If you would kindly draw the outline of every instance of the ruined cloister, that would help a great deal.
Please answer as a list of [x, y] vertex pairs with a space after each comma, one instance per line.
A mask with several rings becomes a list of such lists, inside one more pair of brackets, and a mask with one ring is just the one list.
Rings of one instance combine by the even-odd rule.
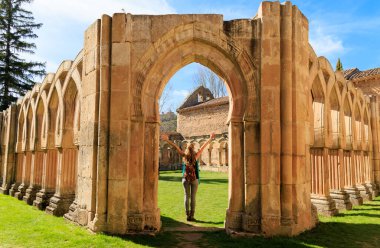
[[43, 81], [1, 114], [0, 123], [1, 156], [0, 180], [2, 193], [11, 195], [51, 214], [64, 217], [93, 231], [117, 234], [155, 232], [161, 229], [160, 210], [157, 204], [159, 145], [159, 121], [158, 100], [167, 82], [174, 73], [187, 64], [197, 62], [211, 69], [226, 81], [230, 99], [227, 146], [229, 187], [225, 224], [225, 230], [268, 235], [296, 235], [315, 226], [317, 221], [317, 212], [332, 216], [340, 209], [348, 209], [376, 196], [380, 183], [379, 145], [380, 101], [377, 95], [368, 96], [344, 78], [342, 72], [335, 72], [327, 60], [316, 55], [308, 40], [308, 21], [296, 6], [289, 3], [263, 2], [254, 18], [224, 21], [222, 15], [135, 15], [119, 13], [112, 16], [104, 15], [85, 31], [83, 48], [73, 61], [63, 61], [56, 73], [47, 74]]

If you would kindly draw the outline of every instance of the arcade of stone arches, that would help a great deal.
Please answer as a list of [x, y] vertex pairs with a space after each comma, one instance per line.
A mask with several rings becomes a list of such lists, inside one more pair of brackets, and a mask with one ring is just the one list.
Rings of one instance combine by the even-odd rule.
[[75, 61], [64, 61], [60, 66], [55, 74], [47, 74], [41, 84], [36, 84], [36, 86], [15, 104], [2, 113], [1, 124], [1, 142], [2, 146], [1, 157], [1, 190], [42, 210], [46, 209], [46, 211], [58, 216], [61, 216], [66, 213], [75, 196], [77, 176], [78, 150], [79, 141], [78, 136], [80, 128], [80, 106], [81, 90], [82, 56], [81, 52]]
[[[266, 235], [294, 235], [315, 226], [315, 209], [323, 214], [334, 215], [338, 209], [350, 209], [352, 205], [359, 204], [376, 196], [380, 185], [379, 140], [380, 109], [378, 96], [366, 96], [339, 72], [334, 72], [330, 64], [325, 58], [317, 56], [309, 45], [307, 20], [292, 3], [263, 2], [255, 19], [224, 21], [219, 15], [175, 15], [167, 22], [164, 16], [135, 16], [128, 14], [116, 14], [112, 17], [104, 16], [86, 31], [84, 48], [74, 61], [64, 61], [55, 74], [50, 74], [16, 103], [0, 114], [1, 142], [0, 192], [12, 195], [49, 213], [66, 218], [96, 231], [123, 233], [160, 229], [159, 211], [157, 207], [158, 155], [146, 156], [151, 149], [159, 149], [157, 121], [142, 100], [154, 102], [156, 95], [148, 90], [163, 91], [158, 86], [168, 75], [160, 75], [162, 66], [169, 62], [186, 64], [198, 60], [211, 67], [230, 80], [229, 86], [233, 91], [234, 109], [229, 121], [229, 138], [228, 147], [223, 146], [228, 153], [230, 193], [226, 221], [226, 229], [254, 232]], [[150, 29], [157, 23], [164, 26], [154, 31]], [[148, 71], [145, 78], [141, 73], [142, 68]], [[243, 119], [233, 113], [245, 113]], [[148, 199], [142, 196], [148, 193], [153, 195]], [[121, 109], [122, 102], [130, 104]], [[192, 53], [181, 61], [187, 52]], [[130, 56], [119, 56], [126, 52]]]

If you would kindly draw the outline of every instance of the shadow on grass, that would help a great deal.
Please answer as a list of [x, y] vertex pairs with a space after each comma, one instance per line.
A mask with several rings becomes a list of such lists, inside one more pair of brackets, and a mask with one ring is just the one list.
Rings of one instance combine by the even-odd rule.
[[[356, 208], [349, 210], [352, 211], [368, 211], [369, 210], [380, 211], [380, 208], [375, 207], [371, 208], [369, 208], [365, 207], [367, 208], [354, 209]], [[368, 206], [374, 206], [372, 205], [365, 205]]]
[[187, 223], [179, 221], [175, 219], [165, 216], [161, 216], [162, 226], [163, 227], [175, 227], [192, 226]]
[[267, 238], [260, 236], [254, 237], [234, 238], [229, 236], [223, 232], [216, 232], [204, 233], [202, 238], [198, 244], [201, 247], [210, 247], [210, 243], [214, 247], [297, 247], [303, 247], [318, 246], [331, 248], [340, 247], [350, 248], [353, 247], [380, 247], [380, 225], [372, 224], [358, 224], [346, 223], [330, 222], [328, 223], [320, 223], [317, 227], [298, 236], [292, 238], [286, 237], [279, 237]]
[[[212, 224], [217, 225], [222, 224], [225, 222], [223, 221], [208, 221], [196, 220], [192, 222], [182, 222], [172, 218], [164, 216], [161, 216], [162, 226], [163, 228], [168, 227], [186, 227], [197, 226], [196, 224], [200, 223], [207, 224]], [[202, 228], [206, 228], [207, 230], [207, 226]], [[211, 227], [209, 228], [214, 228], [212, 227]]]
[[[228, 183], [228, 179], [214, 179], [202, 178], [202, 176], [200, 176], [200, 183], [209, 184], [224, 184]], [[182, 182], [182, 178], [179, 174], [179, 176], [174, 176], [170, 175], [160, 174], [159, 180], [162, 181]]]
[[177, 182], [181, 182], [181, 179], [183, 178], [176, 176], [170, 176], [164, 175], [160, 175], [160, 176], [159, 180], [162, 181], [168, 181]]
[[200, 180], [202, 182], [200, 183], [211, 184], [226, 184], [228, 183], [228, 179], [202, 179], [202, 176]]
[[120, 238], [127, 241], [131, 241], [136, 244], [142, 245], [150, 247], [178, 247], [180, 241], [177, 236], [173, 233], [166, 232], [166, 233], [161, 232], [155, 235], [143, 235], [139, 234], [133, 235], [127, 235], [117, 236]]
[[219, 221], [213, 222], [215, 221], [208, 221], [196, 220], [193, 222], [197, 223], [201, 223], [212, 224], [219, 225], [224, 223], [224, 221]]
[[375, 214], [361, 213], [357, 213], [347, 212], [343, 214], [341, 213], [340, 213], [333, 217], [341, 217], [358, 216], [367, 217], [376, 218], [380, 218], [380, 214]]

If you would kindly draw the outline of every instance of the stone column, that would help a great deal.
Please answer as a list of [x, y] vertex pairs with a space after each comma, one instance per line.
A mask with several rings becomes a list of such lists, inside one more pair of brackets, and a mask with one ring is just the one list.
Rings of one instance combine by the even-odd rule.
[[3, 159], [2, 160], [3, 169], [2, 178], [2, 183], [0, 186], [0, 193], [9, 194], [10, 189], [12, 184], [15, 180], [16, 168], [15, 146], [17, 125], [16, 118], [16, 105], [11, 105], [7, 110], [3, 111], [3, 123], [5, 131], [3, 138], [5, 142], [4, 150], [2, 152]]
[[362, 198], [363, 198], [363, 201], [367, 201], [372, 199], [369, 190], [365, 184], [364, 175], [364, 165], [365, 167], [364, 160], [364, 155], [363, 151], [356, 151], [354, 157], [355, 155], [355, 166], [356, 182], [356, 186], [358, 189]]
[[35, 178], [37, 175], [37, 171], [34, 170], [37, 168], [38, 168], [35, 164], [35, 152], [33, 151], [31, 151], [31, 157], [30, 178], [30, 182], [29, 186], [26, 190], [26, 192], [23, 198], [23, 199], [27, 204], [32, 205], [33, 202], [36, 196], [37, 190], [34, 183], [35, 179]]
[[36, 200], [32, 204], [41, 210], [45, 210], [46, 206], [49, 205], [49, 199], [53, 196], [55, 192], [58, 157], [58, 152], [54, 147], [53, 149], [49, 149], [42, 151], [42, 172], [41, 189], [36, 195]]
[[129, 158], [127, 162], [128, 171], [127, 192], [126, 190], [127, 198], [127, 232], [139, 232], [144, 230], [143, 200], [144, 182], [146, 180], [141, 180], [143, 177], [144, 169], [142, 165], [144, 164], [144, 142], [145, 126], [141, 116], [133, 116], [131, 121], [130, 128], [131, 138], [130, 136], [129, 153]]
[[281, 61], [280, 30], [280, 8], [281, 6], [279, 2], [262, 2], [258, 12], [258, 17], [262, 19], [261, 52], [261, 114], [261, 121], [260, 132], [261, 138], [261, 145], [260, 149], [261, 153], [261, 182], [262, 186], [261, 195], [261, 204], [262, 232], [275, 234], [280, 232], [281, 210], [280, 177], [281, 173], [280, 164], [281, 142], [281, 132], [280, 113], [281, 109], [280, 100]]
[[311, 198], [312, 204], [316, 207], [318, 212], [321, 214], [329, 216], [336, 215], [338, 212], [336, 208], [335, 203], [330, 196], [330, 186], [328, 165], [329, 154], [328, 156], [329, 149], [324, 147], [325, 148], [313, 148], [313, 152], [311, 152], [312, 160], [312, 178], [314, 186], [312, 192]]
[[356, 186], [356, 182], [355, 163], [355, 158], [354, 151], [350, 150], [352, 151], [346, 151], [344, 157], [345, 155], [345, 161], [346, 173], [346, 177], [345, 190], [349, 195], [352, 205], [360, 205], [364, 202], [361, 196], [359, 191]]
[[364, 180], [366, 189], [369, 191], [370, 197], [372, 200], [377, 196], [378, 192], [378, 190], [373, 182], [373, 163], [372, 156], [370, 151], [366, 151], [363, 153], [364, 171]]
[[337, 159], [330, 162], [333, 162], [332, 166], [335, 168], [334, 173], [330, 173], [330, 179], [333, 179], [335, 183], [335, 187], [332, 187], [330, 191], [330, 195], [334, 201], [337, 209], [343, 209], [348, 210], [352, 209], [352, 205], [349, 199], [349, 195], [347, 193], [344, 189], [345, 183], [345, 179], [344, 158], [344, 152], [341, 148], [337, 150]]
[[57, 166], [56, 183], [55, 192], [53, 196], [49, 201], [49, 205], [46, 209], [46, 213], [52, 214], [56, 216], [62, 216], [69, 211], [70, 206], [74, 200], [75, 196], [76, 178], [77, 154], [77, 148], [58, 148], [58, 161]]
[[281, 168], [281, 173], [280, 177], [281, 183], [280, 193], [281, 205], [281, 224], [283, 229], [290, 228], [290, 229], [284, 232], [290, 233], [293, 222], [293, 165], [293, 102], [293, 75], [292, 71], [293, 67], [293, 40], [296, 30], [293, 31], [293, 13], [291, 4], [288, 3], [281, 7], [281, 14], [280, 33], [281, 37], [280, 42], [281, 67], [280, 96], [280, 103], [281, 135], [280, 139], [281, 145], [281, 154], [280, 158]]
[[[97, 179], [98, 171], [97, 167], [98, 149], [99, 106], [100, 96], [99, 90], [100, 72], [100, 33], [101, 21], [97, 19], [85, 32], [84, 40], [83, 59], [81, 99], [80, 100], [81, 105], [80, 124], [79, 139], [78, 162], [76, 185], [77, 190], [74, 203], [70, 207], [70, 212], [64, 217], [81, 225], [85, 225], [94, 220], [96, 212], [97, 196]], [[94, 231], [104, 231], [93, 227], [89, 225], [89, 228]]]
[[15, 192], [15, 197], [19, 199], [21, 201], [26, 193], [26, 191], [30, 184], [31, 171], [32, 157], [32, 153], [29, 151], [24, 151], [23, 154], [22, 174], [22, 180], [20, 185], [18, 188], [16, 194]]
[[229, 165], [231, 165], [235, 168], [230, 167], [229, 170], [228, 201], [228, 210], [227, 208], [225, 227], [227, 231], [232, 230], [241, 230], [242, 226], [242, 219], [244, 211], [245, 188], [244, 179], [244, 158], [243, 154], [244, 140], [244, 127], [242, 121], [230, 120], [229, 127]]
[[160, 126], [157, 121], [151, 121], [149, 122], [145, 122], [145, 138], [144, 151], [144, 192], [143, 213], [143, 217], [144, 229], [149, 230], [160, 230], [161, 226], [160, 215], [160, 210], [158, 207], [158, 174], [159, 154], [158, 154]]
[[370, 113], [371, 111], [370, 118], [370, 128], [372, 136], [371, 139], [372, 143], [372, 147], [369, 148], [372, 152], [372, 161], [370, 161], [372, 166], [370, 173], [371, 179], [370, 183], [373, 189], [374, 194], [373, 195], [374, 197], [377, 196], [380, 188], [380, 148], [379, 143], [380, 139], [379, 124], [379, 116], [378, 114], [380, 110], [378, 101], [376, 96], [372, 96], [370, 99]]
[[9, 194], [14, 197], [18, 190], [18, 188], [22, 182], [23, 166], [24, 154], [21, 152], [15, 154], [15, 161], [16, 159], [15, 166], [15, 179], [9, 190]]
[[262, 22], [261, 39], [261, 141], [261, 172], [262, 194], [262, 233], [293, 235], [315, 225], [312, 215], [310, 200], [306, 195], [310, 195], [310, 178], [306, 175], [311, 168], [306, 157], [309, 141], [305, 138], [308, 120], [306, 108], [310, 92], [309, 86], [305, 84], [309, 79], [308, 23], [306, 19], [298, 9], [289, 2], [282, 4], [275, 2], [263, 2], [257, 16]]
[[245, 202], [244, 204], [245, 208], [245, 212], [243, 216], [243, 230], [247, 232], [260, 233], [261, 231], [261, 197], [260, 170], [260, 122], [251, 120], [244, 121], [244, 145], [245, 149], [244, 153], [245, 163]]

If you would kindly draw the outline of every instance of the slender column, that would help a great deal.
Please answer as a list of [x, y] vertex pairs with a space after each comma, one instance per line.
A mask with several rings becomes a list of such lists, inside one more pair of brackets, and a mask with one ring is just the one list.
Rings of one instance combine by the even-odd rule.
[[260, 233], [261, 229], [261, 197], [260, 190], [261, 192], [260, 177], [260, 139], [259, 135], [260, 131], [260, 123], [257, 121], [244, 121], [244, 141], [245, 175], [245, 212], [243, 216], [243, 231], [249, 232]]
[[360, 205], [364, 202], [361, 196], [359, 191], [356, 186], [356, 182], [355, 163], [355, 158], [354, 151], [350, 150], [352, 151], [346, 151], [344, 156], [345, 156], [346, 177], [345, 190], [349, 195], [352, 205]]
[[33, 202], [36, 197], [36, 194], [38, 189], [36, 188], [35, 181], [38, 172], [36, 171], [38, 167], [36, 164], [36, 156], [34, 151], [30, 151], [31, 155], [30, 176], [30, 182], [29, 186], [26, 190], [25, 197], [24, 195], [23, 199], [27, 204], [32, 205]]
[[292, 110], [293, 94], [293, 76], [292, 69], [293, 65], [292, 54], [293, 46], [292, 11], [292, 6], [290, 1], [283, 6], [281, 6], [281, 22], [280, 27], [281, 43], [280, 41], [281, 49], [281, 71], [280, 94], [280, 103], [281, 109], [280, 113], [281, 123], [281, 155], [280, 159], [281, 167], [281, 189], [280, 193], [281, 203], [281, 225], [284, 226], [291, 227], [293, 223], [293, 191], [292, 193], [293, 185], [293, 167], [293, 131], [292, 133], [293, 125], [293, 115]]
[[62, 216], [69, 211], [69, 206], [73, 203], [75, 196], [75, 189], [76, 185], [75, 182], [76, 178], [75, 167], [76, 169], [77, 152], [75, 148], [62, 148], [58, 150], [58, 160], [56, 178], [56, 186], [54, 196], [49, 200], [49, 205], [46, 209], [46, 212], [52, 214], [56, 216]]
[[[370, 178], [368, 184], [372, 189], [372, 196], [375, 197], [378, 195], [380, 187], [380, 158], [379, 135], [380, 135], [379, 128], [380, 128], [379, 123], [379, 111], [378, 105], [377, 96], [372, 96], [370, 99], [370, 109], [371, 113], [370, 122], [370, 128], [372, 136], [370, 140], [372, 141], [369, 146], [372, 154], [369, 161], [370, 165], [370, 173], [369, 171]], [[371, 145], [372, 142], [372, 147]]]
[[23, 160], [22, 171], [22, 182], [20, 186], [19, 186], [17, 191], [14, 196], [20, 200], [22, 200], [30, 183], [31, 165], [32, 159], [31, 152], [27, 151], [29, 152], [23, 152], [23, 156], [24, 156]]
[[143, 215], [144, 229], [151, 230], [159, 230], [161, 227], [160, 214], [160, 210], [158, 207], [158, 198], [157, 200], [158, 192], [158, 166], [159, 160], [157, 151], [159, 146], [159, 133], [160, 127], [159, 122], [145, 122], [145, 131], [144, 158], [144, 184]]
[[34, 206], [43, 211], [49, 203], [50, 198], [54, 195], [55, 191], [56, 178], [57, 164], [57, 154], [58, 154], [56, 149], [48, 149], [43, 152], [43, 160], [42, 165], [43, 169], [42, 176], [42, 186], [40, 191], [36, 194], [36, 199], [33, 203]]
[[349, 199], [349, 195], [344, 191], [345, 181], [344, 155], [344, 153], [343, 149], [338, 149], [337, 151], [332, 162], [332, 167], [333, 173], [330, 174], [330, 179], [334, 181], [335, 185], [335, 186], [331, 188], [330, 193], [330, 195], [335, 202], [337, 210], [338, 209], [345, 209], [347, 210], [352, 209], [352, 205]]
[[317, 208], [317, 211], [321, 214], [329, 216], [336, 215], [338, 212], [336, 208], [335, 202], [331, 199], [330, 195], [330, 191], [329, 168], [328, 170], [329, 162], [328, 163], [329, 156], [329, 152], [328, 148], [318, 148], [313, 150], [311, 153], [312, 157], [312, 167], [314, 168], [311, 173], [314, 173], [313, 180], [315, 181], [314, 184], [313, 192], [311, 196], [311, 200], [313, 205]]
[[367, 201], [372, 199], [372, 196], [370, 192], [365, 183], [365, 181], [364, 177], [365, 177], [364, 173], [365, 169], [364, 158], [364, 152], [362, 151], [358, 151], [355, 153], [356, 161], [355, 159], [356, 171], [356, 185], [359, 191], [361, 196], [363, 199], [363, 201]]
[[128, 232], [142, 231], [144, 228], [143, 204], [144, 200], [143, 198], [144, 186], [144, 180], [136, 180], [139, 178], [143, 178], [144, 168], [144, 146], [145, 126], [141, 116], [135, 116], [131, 122], [131, 134], [129, 147], [128, 175], [127, 207], [127, 214], [128, 218], [127, 227]]
[[245, 188], [244, 181], [244, 158], [243, 154], [244, 140], [243, 132], [244, 128], [242, 121], [237, 121], [231, 120], [229, 126], [229, 163], [231, 166], [229, 172], [228, 206], [226, 219], [225, 228], [231, 230], [240, 230], [242, 227], [242, 219], [244, 211]]
[[16, 197], [16, 193], [18, 192], [18, 187], [21, 185], [22, 181], [23, 168], [24, 160], [24, 154], [22, 153], [17, 153], [16, 156], [16, 165], [15, 180], [11, 187], [9, 191], [10, 195]]
[[3, 123], [5, 132], [1, 135], [5, 135], [2, 138], [4, 142], [4, 150], [2, 150], [2, 161], [3, 166], [2, 183], [0, 186], [0, 193], [6, 194], [10, 193], [12, 183], [15, 183], [16, 166], [15, 147], [15, 135], [17, 127], [16, 116], [16, 105], [11, 105], [8, 109], [3, 112], [4, 116], [3, 117]]
[[52, 197], [51, 196], [47, 196], [46, 191], [48, 183], [48, 159], [47, 150], [45, 150], [39, 152], [39, 161], [41, 168], [40, 167], [41, 173], [40, 171], [41, 180], [40, 182], [41, 188], [36, 194], [36, 198], [33, 202], [33, 206], [37, 207], [38, 209], [43, 210], [45, 209], [48, 202], [48, 198]]

